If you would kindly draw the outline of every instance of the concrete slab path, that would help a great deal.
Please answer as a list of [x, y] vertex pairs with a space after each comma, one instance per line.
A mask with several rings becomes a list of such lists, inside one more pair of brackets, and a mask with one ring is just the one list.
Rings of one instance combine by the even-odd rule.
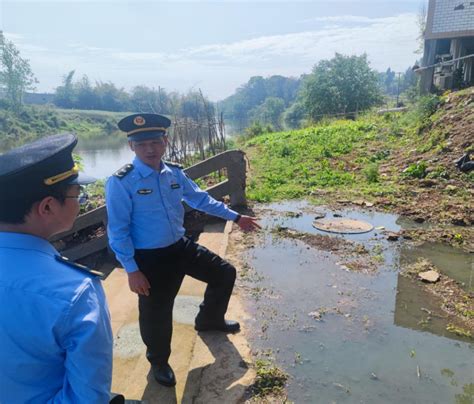
[[[170, 363], [176, 373], [177, 385], [173, 388], [165, 387], [156, 383], [150, 372], [150, 366], [145, 355], [145, 349], [140, 336], [138, 322], [138, 296], [129, 290], [127, 276], [123, 269], [117, 267], [103, 283], [110, 307], [114, 337], [114, 363], [112, 391], [121, 392], [128, 399], [143, 400], [144, 403], [241, 403], [245, 390], [254, 381], [255, 373], [248, 365], [250, 361], [250, 349], [244, 335], [245, 331], [234, 335], [215, 332], [197, 333], [194, 329], [194, 319], [205, 290], [205, 284], [190, 277], [186, 277], [175, 301], [173, 316], [174, 325]], [[232, 228], [232, 222], [207, 225], [199, 238], [200, 244], [225, 257], [229, 233]], [[238, 320], [243, 320], [244, 311], [237, 296], [232, 295], [227, 317]]]

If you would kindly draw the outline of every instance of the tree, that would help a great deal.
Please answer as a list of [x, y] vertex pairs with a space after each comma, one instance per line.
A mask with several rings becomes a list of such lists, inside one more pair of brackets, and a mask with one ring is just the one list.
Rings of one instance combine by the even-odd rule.
[[5, 96], [13, 110], [18, 111], [21, 107], [23, 99], [23, 95], [26, 90], [34, 90], [34, 84], [38, 83], [32, 71], [28, 60], [21, 57], [19, 51], [13, 43], [5, 38], [2, 31], [0, 31], [0, 86], [4, 92]]
[[110, 82], [107, 83], [101, 82], [95, 84], [94, 92], [96, 99], [96, 108], [101, 110], [110, 111], [126, 111], [128, 107], [129, 103], [129, 95], [122, 89], [117, 88], [114, 84]]
[[407, 90], [412, 87], [416, 87], [418, 82], [418, 77], [416, 73], [414, 71], [412, 67], [408, 67], [405, 72], [403, 76], [403, 78], [401, 86], [401, 90], [402, 92]]
[[426, 3], [422, 2], [420, 5], [419, 11], [417, 17], [417, 22], [419, 33], [417, 39], [418, 45], [418, 49], [414, 52], [418, 54], [423, 54], [425, 41], [424, 39], [427, 21], [427, 12]]
[[301, 101], [297, 101], [292, 104], [283, 114], [283, 120], [286, 126], [293, 129], [299, 128], [303, 124], [307, 114], [304, 106]]
[[75, 70], [71, 70], [67, 75], [63, 77], [63, 85], [56, 88], [55, 96], [54, 101], [55, 105], [65, 108], [73, 108], [75, 101], [75, 96], [73, 84], [73, 77], [75, 73]]
[[95, 93], [90, 83], [90, 81], [87, 75], [83, 75], [82, 80], [74, 84], [74, 89], [76, 96], [77, 100], [76, 104], [76, 108], [87, 110], [92, 110], [98, 108], [98, 101]]
[[132, 111], [144, 112], [148, 112], [162, 114], [171, 114], [171, 103], [168, 95], [165, 90], [159, 87], [157, 89], [151, 88], [141, 85], [133, 88], [130, 99], [131, 107]]
[[253, 116], [254, 120], [259, 121], [263, 123], [272, 125], [275, 129], [280, 130], [282, 129], [281, 120], [281, 116], [285, 109], [285, 105], [284, 101], [280, 98], [274, 97], [268, 97], [262, 104], [253, 110]]
[[248, 82], [237, 89], [236, 93], [226, 98], [219, 104], [226, 117], [231, 119], [235, 125], [239, 130], [243, 130], [251, 121], [251, 117], [260, 113], [259, 109], [268, 97], [282, 99], [286, 108], [296, 99], [301, 80], [294, 78], [288, 78], [276, 75], [265, 79], [260, 76], [251, 77]]
[[397, 80], [395, 76], [397, 74], [389, 67], [386, 71], [385, 73], [379, 73], [379, 80], [381, 85], [383, 89], [386, 94], [395, 95], [397, 94]]
[[366, 54], [359, 56], [345, 56], [337, 53], [333, 59], [320, 61], [313, 69], [312, 73], [306, 77], [301, 94], [302, 101], [311, 119], [317, 120], [324, 115], [339, 114], [346, 115], [367, 109], [381, 101], [381, 95], [376, 72], [370, 69]]

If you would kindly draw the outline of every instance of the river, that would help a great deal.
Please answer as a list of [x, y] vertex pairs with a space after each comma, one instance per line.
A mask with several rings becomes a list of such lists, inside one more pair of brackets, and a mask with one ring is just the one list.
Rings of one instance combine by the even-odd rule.
[[89, 141], [81, 139], [74, 151], [77, 154], [81, 157], [85, 173], [100, 179], [104, 179], [108, 177], [125, 164], [132, 162], [134, 154], [130, 149], [126, 139], [119, 139], [115, 138], [108, 141], [102, 141], [99, 143], [95, 141]]

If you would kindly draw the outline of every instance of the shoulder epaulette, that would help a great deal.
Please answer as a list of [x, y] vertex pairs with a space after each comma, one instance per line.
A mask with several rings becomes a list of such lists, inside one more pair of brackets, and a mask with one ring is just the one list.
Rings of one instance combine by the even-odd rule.
[[91, 269], [81, 264], [70, 261], [67, 257], [56, 255], [55, 257], [57, 261], [61, 262], [73, 268], [81, 271], [93, 276], [98, 277], [101, 279], [105, 279], [105, 274], [99, 271]]
[[131, 172], [134, 168], [133, 164], [126, 164], [114, 173], [113, 175], [121, 179], [123, 178]]
[[174, 162], [164, 161], [165, 164], [169, 166], [179, 168], [179, 169], [183, 169], [185, 167], [182, 165]]

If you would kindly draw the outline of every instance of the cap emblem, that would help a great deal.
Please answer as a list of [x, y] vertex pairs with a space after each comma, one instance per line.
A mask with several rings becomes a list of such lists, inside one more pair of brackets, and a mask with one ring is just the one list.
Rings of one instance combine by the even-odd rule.
[[136, 116], [133, 121], [134, 124], [138, 126], [141, 126], [145, 125], [146, 121], [145, 120], [142, 116]]

